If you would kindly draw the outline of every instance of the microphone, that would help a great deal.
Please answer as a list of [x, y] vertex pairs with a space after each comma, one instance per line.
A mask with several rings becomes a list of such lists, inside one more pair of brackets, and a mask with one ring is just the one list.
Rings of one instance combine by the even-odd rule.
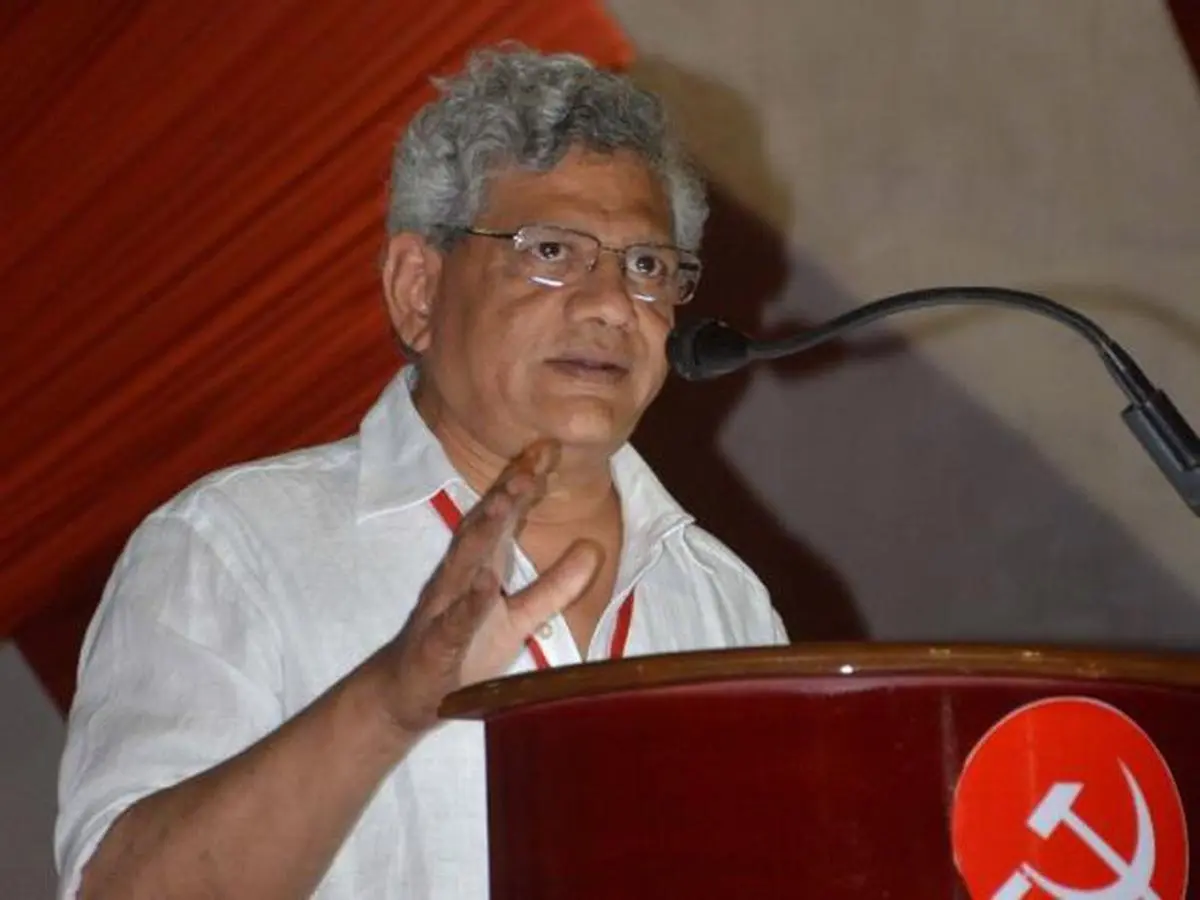
[[942, 305], [987, 304], [1007, 306], [1037, 313], [1069, 327], [1094, 346], [1105, 366], [1130, 402], [1122, 413], [1123, 420], [1189, 508], [1200, 516], [1200, 440], [1168, 396], [1148, 379], [1130, 354], [1085, 315], [1037, 294], [1004, 288], [971, 286], [929, 288], [896, 294], [865, 305], [799, 334], [775, 340], [755, 340], [717, 319], [703, 319], [676, 325], [667, 340], [667, 356], [674, 373], [689, 381], [707, 380], [731, 373], [755, 362], [773, 360], [804, 352], [856, 328], [900, 312]]

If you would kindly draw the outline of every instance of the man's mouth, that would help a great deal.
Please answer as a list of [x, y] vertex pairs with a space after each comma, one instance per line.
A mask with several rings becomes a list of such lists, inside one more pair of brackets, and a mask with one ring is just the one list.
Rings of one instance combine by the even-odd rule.
[[559, 373], [573, 378], [606, 383], [615, 383], [629, 374], [629, 366], [620, 361], [600, 355], [582, 354], [568, 354], [548, 360], [546, 364]]

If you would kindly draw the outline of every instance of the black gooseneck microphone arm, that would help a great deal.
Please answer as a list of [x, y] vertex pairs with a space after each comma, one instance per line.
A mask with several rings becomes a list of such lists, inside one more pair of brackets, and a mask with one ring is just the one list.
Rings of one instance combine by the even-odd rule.
[[1166, 394], [1151, 382], [1128, 352], [1085, 315], [1039, 295], [1005, 288], [968, 286], [923, 289], [893, 295], [857, 308], [811, 330], [777, 340], [754, 340], [719, 320], [707, 319], [679, 324], [668, 337], [667, 354], [674, 372], [688, 380], [706, 380], [730, 373], [754, 362], [777, 359], [809, 350], [847, 332], [899, 312], [941, 305], [989, 304], [1013, 307], [1041, 314], [1071, 328], [1093, 345], [1109, 372], [1130, 401], [1121, 417], [1190, 509], [1200, 516], [1200, 440]]

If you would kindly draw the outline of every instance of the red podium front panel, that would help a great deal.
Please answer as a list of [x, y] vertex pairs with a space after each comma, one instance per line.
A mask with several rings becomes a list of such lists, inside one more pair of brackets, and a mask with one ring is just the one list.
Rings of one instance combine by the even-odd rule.
[[[581, 667], [547, 689], [527, 675], [522, 686], [491, 682], [493, 708], [487, 712], [492, 900], [775, 897], [1030, 900], [1108, 889], [1107, 900], [1183, 900], [1191, 862], [1185, 823], [1200, 811], [1200, 670], [1190, 668], [1177, 683], [1145, 665], [1127, 678], [1070, 656], [1068, 665], [1031, 666], [1028, 653], [1011, 666], [991, 664], [965, 672], [961, 652], [935, 657], [926, 650], [899, 664], [892, 662], [838, 650], [814, 667], [811, 649], [798, 667], [775, 650], [774, 667], [760, 650], [657, 658]], [[665, 660], [675, 673], [665, 678], [654, 667]], [[523, 686], [543, 696], [519, 698]]]

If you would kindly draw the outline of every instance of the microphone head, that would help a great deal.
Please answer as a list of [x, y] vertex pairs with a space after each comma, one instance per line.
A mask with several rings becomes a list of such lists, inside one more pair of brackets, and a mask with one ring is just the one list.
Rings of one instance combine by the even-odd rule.
[[677, 325], [670, 334], [667, 341], [667, 356], [672, 369], [680, 376], [687, 380], [707, 380], [735, 371], [751, 361], [751, 340], [735, 329], [722, 322], [712, 319], [702, 319]]

